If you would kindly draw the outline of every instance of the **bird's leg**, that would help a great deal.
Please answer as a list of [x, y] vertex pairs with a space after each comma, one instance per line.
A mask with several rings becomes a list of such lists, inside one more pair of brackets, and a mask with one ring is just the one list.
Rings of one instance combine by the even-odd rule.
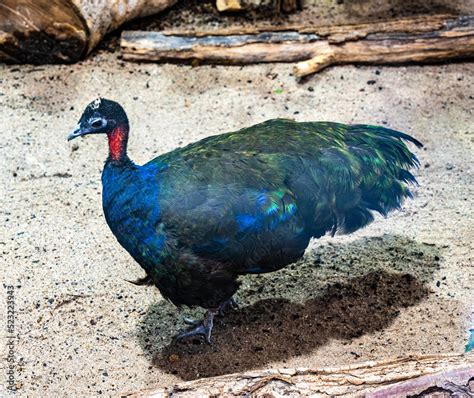
[[[234, 297], [231, 297], [231, 298], [222, 303], [218, 308], [218, 312], [219, 316], [225, 316], [225, 311], [226, 313], [227, 309], [235, 310], [239, 309], [239, 306]], [[194, 326], [198, 326], [201, 322], [201, 321], [184, 316], [182, 321], [188, 325]]]
[[218, 312], [220, 316], [224, 316], [227, 309], [235, 310], [239, 309], [239, 306], [235, 299], [232, 297], [226, 301], [219, 306]]
[[178, 335], [176, 339], [178, 341], [182, 340], [182, 339], [194, 336], [200, 335], [204, 336], [206, 342], [210, 344], [211, 342], [210, 340], [213, 327], [213, 323], [214, 317], [219, 311], [215, 309], [209, 309], [206, 314], [204, 320], [200, 322], [193, 321], [188, 319], [189, 323], [196, 326], [188, 331], [183, 332]]

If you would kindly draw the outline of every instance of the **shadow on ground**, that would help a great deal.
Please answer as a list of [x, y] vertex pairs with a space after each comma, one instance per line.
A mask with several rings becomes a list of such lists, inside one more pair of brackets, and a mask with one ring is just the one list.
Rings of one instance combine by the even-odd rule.
[[242, 286], [238, 294], [241, 309], [217, 320], [214, 329], [212, 347], [202, 343], [198, 338], [177, 344], [172, 338], [181, 329], [185, 327], [177, 310], [169, 303], [161, 301], [150, 306], [138, 330], [138, 340], [154, 365], [185, 380], [243, 371], [260, 366], [272, 361], [281, 360], [308, 353], [334, 339], [349, 340], [365, 334], [384, 329], [398, 316], [400, 309], [417, 304], [431, 292], [427, 286], [433, 274], [440, 266], [440, 248], [432, 245], [420, 243], [398, 236], [386, 235], [382, 237], [360, 239], [349, 243], [328, 243], [311, 251], [304, 260], [276, 273], [243, 278]]

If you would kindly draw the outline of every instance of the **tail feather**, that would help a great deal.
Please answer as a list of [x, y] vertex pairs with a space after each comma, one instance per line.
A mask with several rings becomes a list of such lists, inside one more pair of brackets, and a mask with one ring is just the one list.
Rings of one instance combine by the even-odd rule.
[[419, 141], [413, 137], [405, 133], [387, 128], [378, 126], [366, 125], [359, 124], [357, 125], [352, 125], [350, 129], [354, 131], [356, 130], [373, 131], [377, 134], [388, 136], [394, 138], [399, 138], [397, 139], [411, 142], [419, 148], [423, 148], [423, 144]]
[[[370, 223], [374, 219], [371, 211], [375, 211], [385, 216], [393, 210], [400, 209], [403, 202], [407, 197], [411, 198], [412, 194], [408, 188], [410, 184], [417, 185], [416, 177], [408, 170], [419, 167], [419, 162], [416, 156], [409, 150], [404, 141], [410, 142], [420, 148], [423, 144], [414, 138], [404, 133], [382, 127], [363, 125], [354, 125], [349, 127], [345, 142], [349, 153], [345, 164], [352, 164], [352, 172], [351, 177], [353, 184], [341, 184], [341, 192], [353, 185], [358, 188], [351, 193], [358, 196], [358, 201], [348, 208], [339, 206], [335, 210], [337, 222], [332, 227], [332, 232], [339, 231], [345, 233], [350, 233]], [[339, 161], [339, 165], [334, 165], [334, 177], [340, 178], [342, 174], [340, 169], [343, 164]]]

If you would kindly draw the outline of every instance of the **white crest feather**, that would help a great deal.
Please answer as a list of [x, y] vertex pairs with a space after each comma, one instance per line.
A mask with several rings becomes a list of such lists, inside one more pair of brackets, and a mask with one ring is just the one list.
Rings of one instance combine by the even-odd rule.
[[90, 104], [91, 109], [95, 110], [99, 108], [101, 104], [101, 98], [99, 97]]

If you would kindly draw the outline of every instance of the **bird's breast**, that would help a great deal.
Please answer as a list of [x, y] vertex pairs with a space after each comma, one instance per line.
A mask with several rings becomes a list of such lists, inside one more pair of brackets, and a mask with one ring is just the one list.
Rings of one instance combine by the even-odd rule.
[[108, 225], [119, 242], [132, 256], [137, 262], [145, 268], [156, 264], [160, 260], [166, 239], [162, 224], [159, 203], [159, 182], [155, 175], [141, 170], [137, 167], [129, 170], [111, 170], [106, 167], [102, 176], [103, 188], [102, 198], [104, 214]]

